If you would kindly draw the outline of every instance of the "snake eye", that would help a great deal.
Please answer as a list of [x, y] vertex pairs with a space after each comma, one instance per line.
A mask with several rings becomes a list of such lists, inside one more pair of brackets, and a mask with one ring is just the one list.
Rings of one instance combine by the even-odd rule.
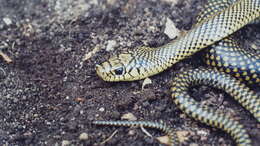
[[121, 67], [114, 70], [115, 75], [122, 75], [124, 70], [123, 67]]

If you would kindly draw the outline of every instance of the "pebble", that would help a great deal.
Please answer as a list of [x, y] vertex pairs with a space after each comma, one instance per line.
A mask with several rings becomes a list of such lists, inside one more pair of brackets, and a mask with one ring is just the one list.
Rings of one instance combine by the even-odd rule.
[[133, 121], [136, 121], [138, 119], [131, 113], [128, 113], [124, 114], [121, 118], [121, 119]]
[[105, 110], [104, 106], [103, 108], [102, 106], [99, 110], [100, 112], [104, 112]]
[[90, 0], [89, 3], [91, 4], [98, 5], [98, 0]]
[[152, 80], [151, 79], [147, 77], [146, 80], [145, 78], [142, 84], [142, 90], [144, 90], [144, 87], [149, 84], [152, 84]]
[[63, 146], [67, 146], [70, 145], [70, 141], [66, 140], [63, 140], [61, 145]]
[[179, 0], [162, 0], [162, 1], [174, 4], [174, 5], [178, 3]]
[[6, 18], [3, 18], [4, 23], [7, 25], [11, 25], [12, 24], [12, 20], [10, 18], [4, 17]]
[[136, 130], [129, 130], [128, 135], [132, 135], [131, 136], [136, 134], [135, 131]]
[[87, 133], [81, 133], [79, 137], [80, 140], [87, 140], [89, 137]]
[[188, 146], [199, 146], [199, 145], [195, 143], [192, 143]]
[[208, 132], [204, 130], [198, 130], [197, 133], [198, 135], [203, 136], [207, 136], [208, 134]]
[[115, 46], [116, 46], [117, 42], [114, 40], [110, 40], [107, 42], [106, 51], [113, 51]]
[[115, 5], [116, 1], [117, 0], [107, 0], [107, 3], [110, 5]]

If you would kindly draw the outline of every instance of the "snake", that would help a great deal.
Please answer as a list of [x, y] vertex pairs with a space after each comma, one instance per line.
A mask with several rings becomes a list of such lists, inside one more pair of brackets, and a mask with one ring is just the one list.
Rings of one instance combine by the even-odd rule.
[[[155, 48], [143, 46], [122, 53], [112, 57], [100, 65], [96, 65], [96, 69], [97, 75], [105, 81], [113, 82], [122, 81], [129, 81], [140, 80], [157, 74], [165, 70], [184, 59], [193, 55], [202, 50], [207, 50], [206, 56], [208, 65], [213, 66], [209, 68], [200, 67], [195, 69], [188, 69], [176, 75], [173, 79], [171, 90], [171, 96], [176, 106], [180, 108], [187, 115], [205, 124], [221, 129], [231, 135], [236, 144], [242, 146], [246, 146], [253, 145], [250, 137], [243, 125], [236, 120], [222, 113], [217, 112], [210, 108], [200, 104], [189, 95], [189, 88], [195, 85], [207, 85], [224, 90], [253, 115], [258, 122], [260, 122], [260, 99], [259, 95], [249, 88], [247, 84], [251, 83], [259, 85], [260, 75], [260, 54], [250, 50], [243, 49], [235, 40], [233, 34], [245, 26], [257, 20], [260, 16], [260, 0], [209, 0], [208, 4], [198, 17], [197, 22], [190, 30], [171, 42], [160, 47]], [[175, 130], [163, 123], [146, 121], [93, 121], [92, 123], [96, 125], [129, 126], [141, 126], [155, 128], [161, 130], [167, 134], [169, 138], [169, 145], [179, 145], [180, 143], [176, 135]]]

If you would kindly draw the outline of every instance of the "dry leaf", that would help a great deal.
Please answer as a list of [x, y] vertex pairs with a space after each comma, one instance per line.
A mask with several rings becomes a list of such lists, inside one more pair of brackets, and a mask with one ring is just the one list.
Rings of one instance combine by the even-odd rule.
[[183, 131], [185, 130], [181, 131], [177, 131], [176, 133], [178, 138], [180, 142], [181, 143], [182, 143], [187, 140], [188, 140], [189, 137], [187, 136], [190, 134], [189, 131]]
[[166, 22], [165, 27], [164, 33], [171, 39], [173, 39], [180, 35], [180, 30], [176, 28], [175, 24], [173, 23], [171, 19], [167, 18]]
[[169, 137], [167, 136], [159, 136], [161, 137], [156, 137], [157, 140], [161, 143], [167, 145], [169, 145]]

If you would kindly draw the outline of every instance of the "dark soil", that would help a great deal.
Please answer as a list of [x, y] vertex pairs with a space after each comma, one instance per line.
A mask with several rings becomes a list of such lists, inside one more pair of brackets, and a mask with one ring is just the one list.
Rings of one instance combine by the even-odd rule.
[[[142, 45], [146, 45], [156, 47], [171, 41], [164, 33], [166, 18], [170, 18], [180, 30], [189, 30], [193, 23], [198, 12], [206, 0], [192, 0], [180, 1], [176, 5], [173, 1], [159, 0], [72, 0], [22, 0], [0, 0], [0, 49], [14, 61], [8, 64], [4, 59], [0, 58], [0, 145], [98, 145], [107, 138], [117, 129], [117, 133], [104, 145], [130, 145], [134, 146], [143, 145], [160, 145], [155, 139], [147, 136], [139, 128], [99, 127], [88, 124], [94, 120], [120, 120], [124, 114], [131, 113], [139, 120], [162, 120], [178, 130], [189, 132], [188, 139], [182, 145], [234, 145], [233, 140], [226, 133], [198, 122], [184, 115], [172, 102], [169, 90], [171, 83], [171, 78], [178, 72], [186, 68], [197, 67], [202, 64], [199, 57], [193, 57], [175, 65], [170, 69], [151, 78], [153, 82], [142, 90], [142, 81], [113, 83], [104, 82], [95, 74], [95, 64], [100, 63], [116, 53]], [[243, 123], [250, 134], [255, 145], [260, 144], [260, 126], [253, 117], [229, 96], [218, 90], [204, 86], [192, 88], [192, 94], [199, 100], [208, 105], [217, 107], [219, 111], [229, 114]], [[84, 55], [90, 52], [95, 48], [99, 48], [99, 51], [93, 54], [90, 59], [83, 61]], [[106, 51], [107, 45], [110, 40], [116, 41], [114, 51]], [[257, 39], [252, 39], [259, 42], [260, 30], [255, 27], [256, 31], [250, 31], [250, 37], [254, 33]], [[147, 129], [155, 137], [163, 134], [159, 131]], [[83, 133], [88, 136], [80, 137]], [[259, 87], [254, 89], [259, 92]]]

